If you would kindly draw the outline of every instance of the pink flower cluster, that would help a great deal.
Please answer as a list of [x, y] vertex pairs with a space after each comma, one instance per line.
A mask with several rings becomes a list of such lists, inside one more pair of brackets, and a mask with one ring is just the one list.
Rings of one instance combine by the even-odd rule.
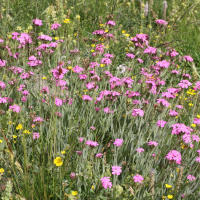
[[181, 164], [181, 159], [182, 161], [181, 154], [181, 153], [175, 150], [170, 150], [170, 151], [165, 158], [169, 160], [169, 161], [173, 161], [177, 163], [177, 164]]
[[102, 179], [101, 177], [102, 187], [106, 189], [108, 188], [111, 188], [112, 186], [112, 182], [110, 182], [110, 177], [103, 177]]

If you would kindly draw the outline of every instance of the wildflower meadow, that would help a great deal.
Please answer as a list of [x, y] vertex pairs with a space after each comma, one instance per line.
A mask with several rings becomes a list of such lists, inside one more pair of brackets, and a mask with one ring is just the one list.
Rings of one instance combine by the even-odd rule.
[[65, 200], [70, 199], [93, 200], [166, 200], [170, 199], [179, 200], [200, 200], [200, 80], [199, 25], [199, 1], [175, 0], [164, 1], [152, 0], [147, 1], [137, 0], [102, 0], [96, 1], [82, 0], [30, 1], [0, 0], [0, 141], [0, 199], [5, 200]]

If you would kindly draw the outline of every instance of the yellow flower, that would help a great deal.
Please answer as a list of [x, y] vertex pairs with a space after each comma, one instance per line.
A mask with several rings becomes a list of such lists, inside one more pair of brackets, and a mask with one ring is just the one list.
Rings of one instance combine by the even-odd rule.
[[70, 66], [66, 68], [71, 69], [72, 69], [72, 66]]
[[12, 122], [10, 120], [8, 124], [12, 124]]
[[193, 104], [191, 103], [189, 103], [189, 106], [193, 106]]
[[123, 35], [125, 32], [125, 30], [122, 30]]
[[3, 173], [4, 171], [4, 169], [2, 168], [0, 168], [0, 173]]
[[124, 117], [126, 117], [126, 114], [123, 114], [125, 115], [121, 115]]
[[91, 50], [92, 54], [94, 51], [95, 50]]
[[103, 24], [100, 24], [100, 26], [103, 26]]
[[196, 124], [191, 124], [192, 127], [196, 127]]
[[109, 30], [105, 30], [106, 34]]
[[126, 37], [129, 37], [131, 35], [129, 34], [125, 34]]
[[178, 94], [175, 94], [175, 96], [178, 96]]
[[15, 135], [13, 135], [14, 140], [16, 138], [18, 137]]
[[74, 196], [75, 196], [79, 193], [77, 191], [73, 191], [72, 194]]
[[30, 126], [33, 128], [36, 126], [33, 124]]
[[167, 198], [169, 199], [173, 199], [173, 195], [168, 195]]
[[95, 44], [90, 45], [93, 47], [95, 47]]
[[100, 67], [104, 67], [105, 65], [106, 64], [101, 64]]
[[57, 156], [55, 160], [54, 158], [54, 164], [57, 166], [61, 166], [63, 164], [62, 159], [63, 158], [58, 157]]
[[167, 196], [162, 196], [163, 199], [167, 198], [165, 197]]
[[9, 40], [12, 36], [13, 35], [8, 35]]
[[48, 78], [46, 77], [41, 78], [44, 80]]
[[23, 133], [25, 133], [30, 134], [29, 130], [24, 130]]
[[16, 130], [18, 130], [23, 128], [21, 124], [18, 124], [17, 128], [16, 126]]
[[168, 189], [172, 187], [171, 185], [165, 184], [166, 188], [168, 188]]
[[62, 21], [65, 23], [70, 23], [70, 19], [66, 19]]
[[0, 140], [0, 144], [1, 143], [4, 141]]
[[200, 118], [200, 115], [197, 115], [197, 118]]
[[58, 40], [59, 40], [59, 37], [56, 37], [53, 39]]
[[31, 30], [34, 28], [32, 26], [28, 26], [28, 29]]
[[65, 154], [65, 151], [61, 151], [61, 154]]
[[79, 21], [80, 19], [80, 15], [76, 15], [76, 17]]
[[181, 169], [177, 168], [176, 170], [179, 174], [179, 170]]
[[94, 189], [94, 186], [92, 185], [91, 189]]
[[171, 177], [173, 177], [173, 174], [171, 174]]

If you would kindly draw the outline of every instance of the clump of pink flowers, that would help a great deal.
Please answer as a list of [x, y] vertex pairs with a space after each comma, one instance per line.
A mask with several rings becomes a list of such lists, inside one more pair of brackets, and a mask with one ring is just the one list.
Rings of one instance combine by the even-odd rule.
[[170, 151], [165, 158], [169, 160], [171, 162], [172, 161], [178, 163], [176, 164], [181, 164], [181, 159], [182, 161], [181, 154], [181, 153], [175, 150], [170, 150]]
[[102, 179], [101, 177], [102, 187], [106, 189], [108, 188], [111, 188], [112, 186], [112, 182], [110, 182], [110, 177], [103, 177]]
[[117, 166], [112, 166], [112, 174], [115, 175], [120, 175], [122, 171], [121, 168], [123, 167]]
[[169, 23], [164, 20], [160, 19], [159, 19], [155, 21], [157, 22], [156, 23], [160, 25], [161, 25], [165, 26]]
[[138, 183], [136, 182], [140, 182], [139, 183], [143, 181], [145, 179], [140, 175], [138, 174], [133, 177], [134, 181], [134, 182]]
[[123, 141], [123, 139], [116, 139], [113, 144], [113, 145], [120, 146], [122, 145]]

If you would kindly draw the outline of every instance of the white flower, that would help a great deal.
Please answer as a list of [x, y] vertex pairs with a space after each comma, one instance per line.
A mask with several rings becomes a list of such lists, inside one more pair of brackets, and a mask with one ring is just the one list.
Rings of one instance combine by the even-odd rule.
[[126, 71], [127, 67], [128, 66], [123, 65], [119, 65], [117, 68], [118, 72], [120, 73], [124, 73]]

